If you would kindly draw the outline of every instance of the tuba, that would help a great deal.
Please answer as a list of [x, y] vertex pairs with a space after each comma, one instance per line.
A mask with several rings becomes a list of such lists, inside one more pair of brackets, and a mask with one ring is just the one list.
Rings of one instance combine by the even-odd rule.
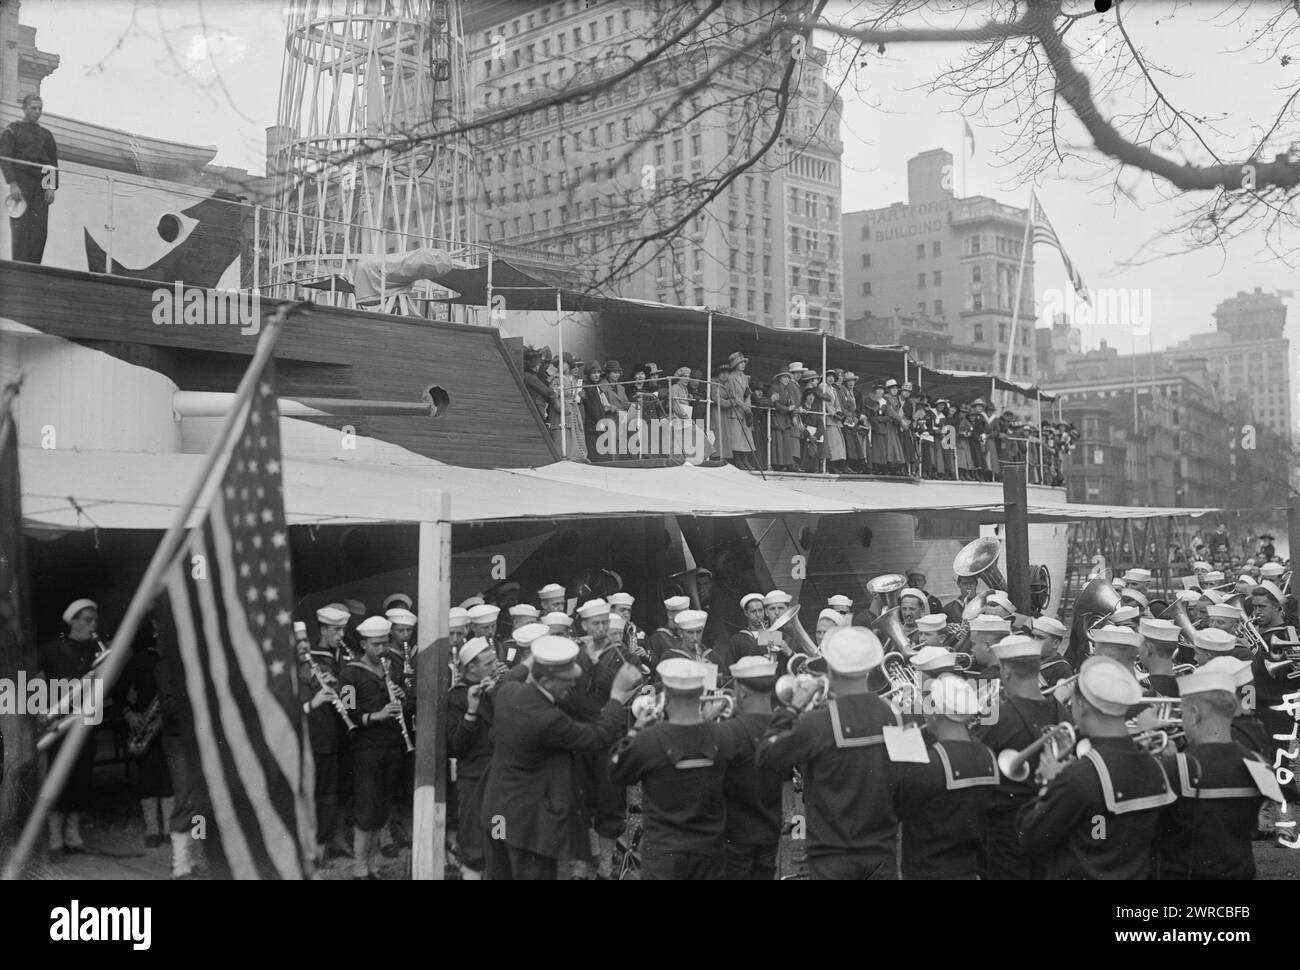
[[903, 624], [900, 607], [893, 607], [885, 612], [877, 619], [871, 623], [870, 628], [882, 641], [892, 646], [900, 655], [905, 657], [914, 651], [914, 646]]
[[1180, 599], [1175, 601], [1159, 614], [1159, 618], [1172, 621], [1179, 627], [1188, 645], [1192, 644], [1197, 629], [1190, 616], [1186, 602]]
[[702, 609], [698, 591], [698, 569], [688, 569], [671, 576], [671, 587], [679, 591], [680, 595], [685, 595], [690, 599], [692, 609], [697, 610]]
[[867, 590], [875, 596], [879, 598], [882, 605], [882, 614], [900, 605], [900, 593], [907, 585], [906, 577], [900, 574], [885, 574], [871, 579], [866, 585]]
[[800, 606], [796, 602], [770, 624], [769, 632], [787, 630], [793, 637], [798, 654], [792, 656], [788, 668], [793, 675], [804, 671], [808, 662], [822, 655], [815, 641], [802, 626], [799, 619]]
[[1087, 584], [1080, 593], [1073, 606], [1072, 628], [1078, 629], [1082, 620], [1084, 630], [1090, 630], [1107, 619], [1121, 604], [1121, 595], [1105, 578], [1097, 577]]
[[959, 577], [974, 577], [983, 581], [990, 590], [1006, 590], [1007, 586], [1005, 579], [997, 565], [1001, 552], [999, 540], [993, 537], [985, 537], [974, 540], [963, 547], [953, 560], [953, 573]]

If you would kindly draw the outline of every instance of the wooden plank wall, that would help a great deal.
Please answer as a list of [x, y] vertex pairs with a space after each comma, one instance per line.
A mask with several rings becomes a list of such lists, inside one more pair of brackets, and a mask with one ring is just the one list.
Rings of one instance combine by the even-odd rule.
[[[435, 383], [450, 393], [451, 407], [438, 419], [389, 416], [369, 419], [359, 429], [445, 463], [477, 467], [543, 465], [559, 459], [559, 453], [527, 398], [518, 367], [509, 358], [496, 330], [324, 307], [290, 321], [275, 349], [286, 395], [360, 398], [418, 402], [425, 388]], [[154, 284], [94, 274], [0, 261], [0, 315], [45, 332], [81, 342], [167, 373], [182, 390], [233, 391], [257, 341], [236, 326], [156, 325], [152, 319]], [[279, 301], [262, 300], [264, 314], [279, 305]]]

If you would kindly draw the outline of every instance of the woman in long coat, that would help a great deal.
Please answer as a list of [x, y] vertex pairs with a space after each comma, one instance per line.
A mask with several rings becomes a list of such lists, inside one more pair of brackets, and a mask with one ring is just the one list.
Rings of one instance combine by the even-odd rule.
[[736, 465], [747, 470], [757, 467], [754, 461], [755, 444], [752, 431], [753, 417], [751, 406], [751, 392], [749, 378], [744, 369], [749, 360], [738, 352], [731, 354], [728, 363], [728, 371], [720, 380], [720, 402], [722, 413], [723, 435]]
[[728, 425], [725, 417], [728, 398], [726, 383], [731, 373], [731, 365], [726, 362], [719, 362], [715, 367], [713, 379], [709, 386], [710, 429], [714, 438], [716, 452], [723, 461], [731, 461], [733, 456], [731, 445], [733, 441], [728, 433]]
[[818, 395], [825, 403], [825, 444], [827, 471], [844, 474], [847, 470], [844, 465], [847, 456], [844, 429], [844, 419], [846, 415], [843, 409], [839, 393], [840, 371], [828, 368], [825, 378], [818, 390]]
[[850, 469], [855, 472], [863, 472], [862, 464], [866, 457], [865, 440], [858, 427], [860, 417], [856, 392], [857, 375], [850, 371], [846, 371], [836, 389], [839, 400], [839, 409], [845, 413], [843, 436], [845, 444], [846, 460]]
[[818, 473], [822, 471], [822, 461], [825, 455], [825, 431], [818, 391], [816, 385], [811, 384], [803, 389], [801, 403], [802, 413], [799, 418], [802, 432], [802, 471], [809, 473]]
[[794, 470], [800, 461], [802, 426], [796, 418], [801, 399], [791, 371], [787, 370], [776, 375], [778, 387], [773, 398], [772, 431], [772, 466], [774, 470]]
[[884, 395], [884, 384], [877, 384], [872, 387], [872, 398], [868, 405], [868, 415], [872, 431], [871, 450], [873, 469], [877, 474], [892, 474], [905, 463], [899, 430], [901, 414], [892, 410]]

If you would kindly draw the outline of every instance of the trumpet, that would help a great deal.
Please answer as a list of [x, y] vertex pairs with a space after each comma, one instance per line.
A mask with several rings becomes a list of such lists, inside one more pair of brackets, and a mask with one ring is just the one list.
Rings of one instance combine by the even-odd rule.
[[1132, 736], [1133, 741], [1137, 743], [1153, 756], [1160, 756], [1169, 745], [1183, 738], [1184, 734], [1180, 727], [1158, 729], [1154, 728], [1139, 732]]
[[[400, 704], [396, 691], [396, 686], [391, 678], [391, 662], [385, 655], [381, 660], [385, 680], [390, 702]], [[399, 711], [398, 722], [407, 753], [414, 752], [414, 747], [404, 713]]]
[[[1267, 657], [1278, 656], [1275, 651], [1267, 654], [1264, 664], [1267, 673], [1272, 678], [1289, 680], [1300, 679], [1300, 648], [1292, 647], [1282, 653], [1278, 659], [1267, 659]], [[1290, 673], [1286, 672], [1290, 667]]]
[[79, 692], [75, 690], [63, 693], [54, 709], [46, 712], [40, 716], [41, 734], [37, 742], [37, 751], [44, 751], [51, 747], [71, 726], [78, 715], [70, 709], [82, 697], [93, 696], [94, 673], [107, 659], [110, 653], [109, 648], [97, 636], [95, 640], [98, 650], [85, 674], [81, 678]]
[[1029, 763], [1041, 748], [1047, 746], [1054, 759], [1061, 762], [1072, 760], [1077, 755], [1078, 738], [1073, 724], [1066, 720], [1054, 726], [1044, 728], [1041, 737], [1023, 750], [1006, 749], [999, 753], [997, 760], [998, 767], [1003, 776], [1012, 781], [1022, 782], [1028, 779], [1030, 772]]
[[814, 676], [806, 673], [798, 675], [786, 674], [777, 679], [775, 693], [780, 703], [790, 708], [796, 688], [808, 685], [816, 686], [814, 692], [799, 710], [803, 712], [815, 709], [823, 705], [829, 700], [830, 684], [829, 678], [824, 676]]
[[1257, 627], [1250, 619], [1244, 617], [1237, 627], [1234, 633], [1253, 653], [1268, 652], [1268, 647]]
[[730, 690], [719, 690], [712, 692], [705, 692], [702, 696], [700, 702], [700, 713], [705, 720], [720, 721], [728, 719], [734, 716], [736, 704], [736, 698]]
[[921, 696], [921, 686], [918, 672], [910, 666], [900, 653], [892, 652], [885, 655], [881, 664], [881, 669], [889, 682], [891, 689], [880, 696], [899, 711], [909, 707], [914, 707]]

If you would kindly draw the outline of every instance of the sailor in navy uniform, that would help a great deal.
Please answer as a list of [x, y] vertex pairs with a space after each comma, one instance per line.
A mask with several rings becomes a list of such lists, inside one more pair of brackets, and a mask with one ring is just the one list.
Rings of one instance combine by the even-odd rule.
[[609, 760], [611, 779], [624, 785], [641, 783], [644, 837], [640, 847], [642, 880], [719, 880], [724, 879], [726, 804], [722, 786], [730, 763], [751, 743], [747, 734], [725, 730], [722, 724], [703, 718], [701, 702], [706, 673], [700, 663], [672, 656], [659, 664], [655, 671], [666, 697], [660, 722], [652, 711], [642, 714], [627, 735], [616, 744]]
[[1085, 661], [1072, 691], [1071, 713], [1080, 733], [1088, 742], [1075, 759], [1058, 762], [1049, 751], [1040, 760], [1039, 770], [1046, 782], [1036, 798], [1020, 813], [1020, 834], [1025, 854], [1043, 866], [1047, 879], [1148, 879], [1162, 810], [1177, 799], [1158, 760], [1133, 741], [1126, 723], [1130, 709], [1139, 703], [1142, 689], [1130, 670], [1109, 657], [1093, 657]]
[[893, 805], [894, 770], [884, 746], [883, 728], [887, 725], [901, 726], [900, 715], [869, 687], [868, 675], [880, 666], [884, 654], [879, 640], [869, 629], [845, 626], [829, 632], [821, 647], [830, 677], [830, 696], [824, 706], [802, 712], [817, 690], [807, 683], [796, 686], [789, 707], [776, 711], [756, 753], [759, 771], [786, 772], [798, 766], [803, 779], [807, 826], [809, 879], [895, 880], [898, 820]]
[[397, 606], [386, 610], [385, 617], [392, 625], [390, 636], [390, 656], [401, 672], [402, 678], [401, 685], [413, 701], [415, 693], [415, 681], [414, 658], [416, 647], [414, 632], [418, 621], [416, 615], [406, 608]]
[[[300, 678], [304, 708], [315, 769], [316, 834], [318, 863], [333, 858], [350, 857], [351, 853], [335, 843], [340, 834], [340, 781], [343, 771], [347, 729], [333, 703], [336, 698], [344, 635], [351, 614], [328, 605], [316, 611], [319, 633], [318, 644], [307, 652]], [[313, 665], [325, 676], [326, 684], [319, 683], [312, 669]]]
[[724, 781], [726, 808], [726, 880], [769, 881], [775, 879], [782, 820], [782, 787], [791, 775], [759, 770], [756, 763], [756, 748], [771, 719], [772, 707], [771, 700], [776, 680], [777, 664], [772, 658], [750, 655], [738, 659], [732, 667], [737, 713], [723, 725], [741, 737], [741, 750], [731, 764]]
[[[56, 639], [37, 648], [41, 674], [46, 680], [80, 681], [90, 672], [101, 647], [97, 635], [98, 607], [93, 600], [82, 598], [74, 601], [63, 611], [62, 620], [70, 628]], [[85, 852], [79, 826], [81, 813], [90, 808], [95, 747], [92, 734], [81, 747], [67, 781], [48, 816], [49, 850], [52, 858], [65, 851], [69, 854]], [[50, 765], [55, 761], [62, 745], [61, 739], [49, 749]], [[75, 699], [84, 709], [87, 704], [86, 698]], [[57, 700], [52, 691], [51, 701]]]
[[1194, 663], [1199, 666], [1216, 657], [1233, 657], [1238, 646], [1238, 641], [1235, 635], [1226, 631], [1211, 628], [1196, 631], [1193, 637], [1193, 655]]
[[1032, 635], [1040, 644], [1040, 688], [1045, 691], [1049, 690], [1062, 680], [1070, 678], [1074, 675], [1074, 669], [1062, 655], [1062, 651], [1068, 632], [1065, 626], [1054, 617], [1044, 616], [1035, 618], [1032, 622]]
[[546, 625], [552, 635], [569, 637], [574, 623], [573, 618], [566, 613], [556, 611], [541, 615], [540, 622]]
[[354, 849], [354, 879], [377, 879], [371, 857], [377, 846], [379, 832], [388, 822], [401, 772], [404, 748], [399, 719], [402, 715], [402, 699], [392, 701], [381, 661], [387, 658], [391, 625], [384, 617], [370, 617], [357, 626], [357, 633], [361, 638], [363, 655], [345, 664], [340, 674], [340, 693], [351, 687], [354, 708], [352, 715], [358, 725], [352, 738]]
[[469, 640], [457, 652], [459, 681], [449, 692], [447, 704], [447, 755], [456, 760], [457, 808], [457, 846], [463, 880], [481, 880], [486, 867], [487, 833], [480, 819], [484, 779], [492, 758], [492, 730], [493, 720], [492, 691], [495, 686], [493, 675], [497, 668], [497, 658], [486, 638], [477, 637]]
[[1255, 714], [1256, 693], [1253, 684], [1253, 670], [1251, 662], [1227, 656], [1212, 659], [1197, 668], [1197, 672], [1209, 672], [1225, 674], [1234, 679], [1237, 707], [1231, 725], [1231, 738], [1249, 750], [1266, 757], [1271, 748], [1271, 741], [1262, 722]]
[[999, 778], [995, 752], [969, 735], [969, 726], [979, 713], [980, 703], [976, 690], [960, 677], [947, 673], [930, 682], [926, 710], [926, 736], [929, 743], [927, 764], [898, 764], [894, 806], [902, 823], [901, 866], [903, 880], [938, 879], [979, 879], [987, 808]]
[[497, 659], [507, 667], [514, 667], [521, 663], [525, 655], [525, 651], [515, 638], [515, 631], [526, 625], [534, 625], [539, 622], [541, 615], [538, 609], [529, 604], [517, 604], [509, 608], [512, 630], [511, 635], [500, 643], [497, 650]]
[[675, 620], [679, 633], [679, 642], [664, 653], [660, 659], [678, 658], [691, 660], [698, 663], [707, 664], [714, 664], [713, 652], [704, 646], [704, 632], [708, 622], [708, 614], [701, 610], [688, 609], [676, 614]]
[[553, 612], [567, 613], [566, 606], [566, 591], [564, 587], [558, 584], [552, 583], [544, 586], [538, 590], [539, 612], [543, 615]]
[[975, 596], [978, 588], [979, 581], [977, 576], [956, 576], [955, 581], [959, 590], [959, 596], [947, 604], [943, 609], [950, 623], [957, 624], [962, 623], [964, 610]]
[[469, 608], [470, 625], [470, 637], [482, 637], [488, 640], [493, 647], [494, 651], [500, 655], [501, 649], [497, 624], [501, 611], [498, 606], [487, 604], [479, 604]]
[[1088, 633], [1093, 645], [1093, 655], [1112, 658], [1126, 668], [1136, 680], [1138, 675], [1137, 666], [1138, 653], [1144, 642], [1141, 634], [1135, 629], [1110, 623]]
[[935, 679], [946, 674], [962, 676], [962, 672], [957, 670], [957, 656], [941, 646], [927, 645], [917, 650], [909, 659], [909, 664], [918, 672], [922, 688], [926, 689]]
[[452, 607], [449, 612], [448, 622], [449, 634], [449, 646], [452, 651], [458, 650], [468, 638], [469, 626], [469, 618], [468, 611], [460, 607]]
[[502, 682], [493, 695], [494, 717], [493, 755], [484, 790], [481, 821], [488, 832], [488, 878], [492, 880], [556, 879], [558, 859], [586, 858], [590, 850], [585, 795], [576, 784], [573, 755], [607, 749], [622, 734], [626, 721], [625, 705], [641, 678], [637, 668], [627, 663], [620, 668], [595, 724], [575, 721], [557, 706], [571, 691], [584, 672], [578, 663], [579, 645], [565, 638], [546, 634], [533, 642], [527, 680]]
[[1256, 872], [1251, 842], [1262, 798], [1282, 799], [1270, 766], [1261, 756], [1232, 740], [1231, 723], [1237, 709], [1235, 677], [1225, 672], [1199, 670], [1180, 679], [1181, 719], [1188, 743], [1185, 751], [1168, 754], [1165, 766], [1178, 798], [1162, 810], [1157, 855], [1157, 877], [1164, 880], [1203, 879], [1254, 879]]
[[680, 646], [681, 640], [675, 621], [677, 614], [690, 608], [691, 604], [688, 596], [671, 596], [663, 601], [667, 614], [665, 625], [658, 628], [648, 639], [646, 645], [647, 651], [655, 663], [664, 658], [671, 649]]
[[[991, 648], [996, 658], [1001, 685], [989, 723], [978, 725], [972, 731], [973, 736], [995, 752], [1024, 749], [1040, 739], [1043, 729], [1071, 719], [1068, 710], [1053, 697], [1044, 697], [1039, 685], [1040, 645], [1034, 638], [1021, 635], [1005, 635]], [[1036, 789], [1031, 772], [1037, 765], [1030, 763], [1031, 775], [1022, 782], [1002, 776], [991, 797], [986, 822], [985, 863], [987, 878], [1027, 880], [1042, 874], [1022, 851], [1016, 821], [1018, 812], [1032, 801]], [[976, 622], [989, 619], [981, 616]]]
[[[766, 657], [768, 649], [759, 642], [759, 634], [766, 630], [765, 614], [762, 593], [749, 593], [741, 598], [740, 605], [747, 622], [747, 628], [733, 633], [725, 643], [725, 656], [717, 656], [721, 676], [729, 674], [731, 666], [741, 659], [748, 656]], [[713, 652], [718, 655], [718, 647]]]
[[1168, 620], [1142, 618], [1139, 623], [1139, 632], [1144, 641], [1139, 650], [1139, 659], [1147, 674], [1147, 689], [1149, 695], [1161, 697], [1178, 697], [1178, 680], [1173, 673], [1180, 632], [1176, 624]]

